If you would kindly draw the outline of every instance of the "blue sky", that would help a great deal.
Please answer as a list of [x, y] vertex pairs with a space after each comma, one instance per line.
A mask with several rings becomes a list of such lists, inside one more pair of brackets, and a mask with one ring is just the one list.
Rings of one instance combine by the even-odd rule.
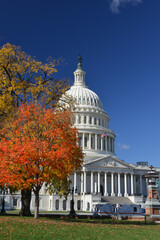
[[83, 68], [86, 72], [86, 82], [89, 87], [98, 94], [103, 104], [104, 109], [110, 117], [110, 127], [116, 134], [116, 153], [117, 157], [130, 163], [135, 163], [138, 161], [147, 161], [155, 166], [160, 166], [160, 55], [160, 13], [159, 15], [160, 4], [160, 0], [110, 0], [61, 0], [31, 1], [7, 0], [1, 2], [0, 15], [0, 44], [1, 46], [7, 42], [21, 46], [24, 51], [42, 61], [49, 57], [58, 58], [63, 57], [64, 63], [58, 67], [58, 72], [54, 77], [73, 79], [73, 72], [76, 68], [77, 64], [77, 56], [80, 52], [83, 60]]

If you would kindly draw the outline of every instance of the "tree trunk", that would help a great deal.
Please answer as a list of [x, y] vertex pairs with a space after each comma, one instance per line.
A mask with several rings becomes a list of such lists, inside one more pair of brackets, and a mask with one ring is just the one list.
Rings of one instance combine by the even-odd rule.
[[39, 218], [39, 190], [37, 190], [33, 193], [35, 193], [35, 212], [34, 217], [35, 219]]
[[25, 189], [21, 191], [21, 209], [19, 214], [21, 215], [19, 216], [31, 216], [30, 206], [31, 198], [31, 190], [29, 189]]

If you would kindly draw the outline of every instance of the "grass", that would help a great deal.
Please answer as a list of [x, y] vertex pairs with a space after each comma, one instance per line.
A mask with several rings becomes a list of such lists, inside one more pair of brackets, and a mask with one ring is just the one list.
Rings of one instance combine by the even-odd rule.
[[116, 239], [123, 240], [128, 239], [132, 240], [137, 239], [146, 240], [153, 239], [160, 239], [160, 225], [152, 224], [154, 225], [146, 225], [142, 222], [122, 221], [115, 220], [111, 220], [103, 219], [105, 220], [97, 219], [87, 220], [81, 219], [64, 219], [42, 218], [36, 220], [31, 217], [4, 216], [0, 216], [0, 239], [5, 240], [5, 239], [24, 240], [41, 240], [45, 239], [50, 240], [50, 239], [59, 240], [81, 239], [85, 240], [90, 239], [94, 240], [101, 239], [105, 239], [109, 240], [112, 239]]

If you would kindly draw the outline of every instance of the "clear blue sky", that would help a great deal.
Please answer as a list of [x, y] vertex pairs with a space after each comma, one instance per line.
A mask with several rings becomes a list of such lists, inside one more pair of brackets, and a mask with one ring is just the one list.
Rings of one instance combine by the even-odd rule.
[[64, 63], [58, 69], [57, 78], [68, 78], [73, 79], [73, 72], [76, 68], [77, 64], [77, 56], [79, 52], [83, 60], [83, 68], [86, 72], [86, 82], [89, 87], [98, 94], [103, 104], [103, 107], [110, 117], [110, 127], [116, 134], [116, 155], [127, 162], [134, 163], [138, 161], [147, 161], [155, 166], [160, 166], [160, 12], [160, 0], [57, 0], [33, 1], [7, 0], [1, 2], [0, 15], [0, 44], [1, 46], [7, 42], [21, 46], [24, 51], [40, 60], [44, 61], [49, 56], [56, 58], [63, 57]]

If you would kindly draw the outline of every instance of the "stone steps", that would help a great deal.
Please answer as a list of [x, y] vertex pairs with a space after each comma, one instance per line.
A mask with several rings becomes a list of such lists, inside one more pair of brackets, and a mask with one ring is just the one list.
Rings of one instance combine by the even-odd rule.
[[103, 202], [113, 204], [133, 204], [133, 203], [129, 198], [125, 197], [119, 197], [113, 196], [115, 197], [109, 196], [102, 196], [101, 198], [101, 202]]

